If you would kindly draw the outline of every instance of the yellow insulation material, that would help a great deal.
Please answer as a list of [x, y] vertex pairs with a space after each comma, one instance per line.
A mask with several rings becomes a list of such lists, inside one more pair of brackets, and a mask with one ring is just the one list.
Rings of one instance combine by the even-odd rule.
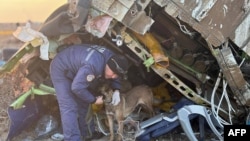
[[171, 97], [168, 90], [166, 86], [167, 84], [168, 83], [165, 82], [161, 83], [161, 84], [157, 86], [152, 88], [152, 90], [154, 94], [154, 107], [161, 110], [165, 111], [169, 111], [175, 103], [171, 99]]
[[162, 47], [155, 37], [150, 33], [147, 33], [143, 35], [139, 34], [134, 32], [134, 34], [139, 41], [143, 43], [149, 50], [149, 51], [153, 57], [156, 64], [156, 65], [166, 68], [169, 66], [169, 60], [167, 56], [165, 56], [165, 54], [162, 49]]

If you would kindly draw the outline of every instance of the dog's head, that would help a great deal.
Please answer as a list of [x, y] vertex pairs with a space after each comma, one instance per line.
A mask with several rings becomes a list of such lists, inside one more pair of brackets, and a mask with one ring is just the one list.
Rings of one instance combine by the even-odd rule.
[[111, 103], [112, 102], [113, 90], [108, 84], [103, 84], [100, 88], [99, 90], [104, 97], [104, 102], [107, 103]]

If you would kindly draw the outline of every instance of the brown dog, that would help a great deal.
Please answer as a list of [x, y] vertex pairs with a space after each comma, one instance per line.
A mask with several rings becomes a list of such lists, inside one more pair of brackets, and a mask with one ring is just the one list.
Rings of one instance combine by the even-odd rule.
[[[105, 97], [105, 108], [109, 126], [110, 134], [110, 141], [114, 141], [114, 126], [113, 128], [114, 118], [117, 120], [118, 126], [118, 133], [121, 134], [123, 133], [123, 125], [122, 121], [127, 117], [135, 110], [138, 105], [141, 105], [143, 109], [147, 110], [151, 118], [154, 114], [153, 107], [153, 94], [151, 88], [146, 85], [140, 85], [133, 88], [125, 93], [121, 93], [120, 96], [121, 100], [119, 104], [115, 106], [111, 104], [112, 99], [113, 91], [111, 88], [107, 88], [107, 86], [102, 87], [101, 90], [102, 93]], [[119, 135], [117, 141], [121, 141], [123, 139]]]

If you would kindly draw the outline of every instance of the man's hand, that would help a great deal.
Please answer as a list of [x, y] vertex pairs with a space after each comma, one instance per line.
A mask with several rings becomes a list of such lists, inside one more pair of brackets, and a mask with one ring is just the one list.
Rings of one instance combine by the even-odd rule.
[[115, 90], [112, 97], [112, 100], [111, 105], [112, 103], [115, 107], [118, 103], [119, 105], [120, 99], [120, 94], [119, 90]]
[[98, 104], [103, 104], [103, 96], [99, 96], [97, 97], [96, 98], [96, 102], [94, 104], [100, 105]]

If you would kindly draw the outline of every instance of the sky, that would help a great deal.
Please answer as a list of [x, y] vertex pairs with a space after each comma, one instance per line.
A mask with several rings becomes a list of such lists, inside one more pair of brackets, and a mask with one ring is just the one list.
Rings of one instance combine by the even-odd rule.
[[55, 10], [62, 5], [68, 2], [66, 1], [68, 0], [0, 0], [0, 23], [9, 23], [26, 22], [30, 20], [34, 22], [41, 22], [45, 21], [48, 16]]

